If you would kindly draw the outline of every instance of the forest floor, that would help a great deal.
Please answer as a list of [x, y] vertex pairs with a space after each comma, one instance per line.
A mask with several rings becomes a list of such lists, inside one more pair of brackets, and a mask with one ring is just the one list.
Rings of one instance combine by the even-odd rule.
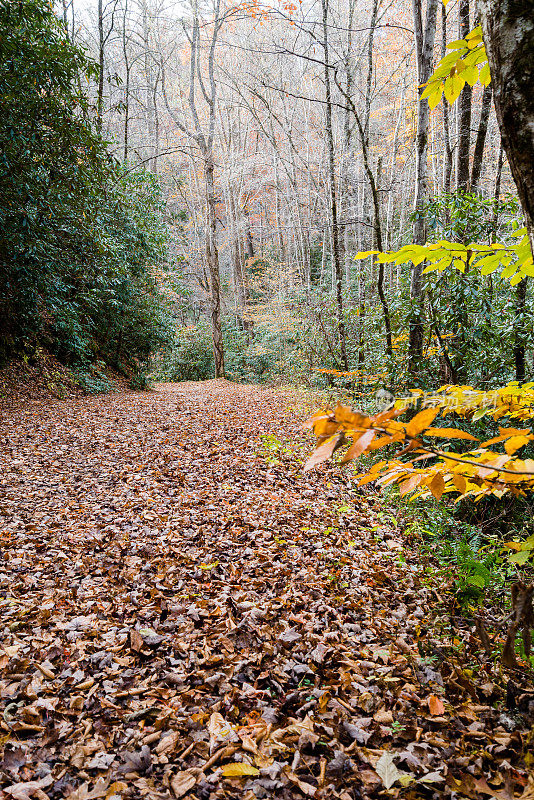
[[0, 573], [1, 643], [0, 786], [6, 799], [179, 798], [364, 798], [369, 797], [534, 799], [531, 740], [526, 719], [514, 706], [513, 682], [492, 663], [462, 661], [457, 648], [472, 630], [453, 631], [438, 588], [413, 543], [407, 542], [376, 494], [353, 491], [347, 473], [329, 466], [304, 475], [301, 458], [311, 447], [299, 428], [307, 409], [299, 393], [215, 382], [159, 385], [156, 391], [30, 403], [6, 413], [0, 427], [1, 546]]

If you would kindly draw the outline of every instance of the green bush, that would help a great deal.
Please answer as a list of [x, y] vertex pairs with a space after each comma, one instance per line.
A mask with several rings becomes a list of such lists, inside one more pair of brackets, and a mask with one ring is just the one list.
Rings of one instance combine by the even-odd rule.
[[89, 105], [82, 86], [97, 74], [96, 68], [81, 49], [71, 43], [46, 0], [26, 0], [20, 3], [0, 2], [0, 92], [3, 100], [0, 127], [0, 356], [3, 361], [40, 345], [88, 375], [87, 365], [98, 359], [128, 372], [157, 349], [165, 346], [170, 338], [170, 317], [156, 278], [166, 259], [166, 233], [159, 190], [153, 177], [143, 173], [126, 173], [111, 159], [104, 142], [91, 126]]

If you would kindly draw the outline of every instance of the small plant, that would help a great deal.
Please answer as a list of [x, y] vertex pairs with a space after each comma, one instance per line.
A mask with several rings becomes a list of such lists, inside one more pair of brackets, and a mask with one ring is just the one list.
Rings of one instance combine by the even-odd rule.
[[275, 436], [271, 434], [261, 435], [261, 440], [265, 459], [269, 464], [274, 465], [281, 463], [280, 455], [288, 455], [292, 453], [292, 448], [286, 445]]
[[400, 721], [396, 720], [395, 720], [391, 723], [390, 727], [393, 734], [396, 735], [402, 733], [405, 729], [406, 731], [406, 726], [401, 723]]
[[142, 391], [147, 391], [151, 389], [151, 383], [150, 379], [149, 374], [146, 368], [140, 368], [135, 371], [129, 382], [129, 388], [133, 390]]

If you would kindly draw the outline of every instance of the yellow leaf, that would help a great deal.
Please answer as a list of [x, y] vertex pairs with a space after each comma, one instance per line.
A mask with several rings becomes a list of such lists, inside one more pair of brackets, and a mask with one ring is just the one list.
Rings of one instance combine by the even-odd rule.
[[425, 432], [425, 436], [430, 436], [442, 438], [451, 438], [472, 440], [477, 441], [477, 438], [471, 434], [454, 428], [428, 428]]
[[428, 96], [428, 103], [431, 110], [435, 109], [441, 100], [443, 92], [443, 86], [441, 85]]
[[446, 79], [444, 87], [444, 91], [446, 98], [450, 104], [453, 104], [459, 96], [465, 84], [465, 80], [460, 75], [454, 74]]
[[533, 436], [513, 436], [505, 442], [504, 448], [506, 452], [511, 455], [534, 438]]
[[472, 88], [476, 84], [479, 79], [479, 75], [478, 70], [475, 66], [469, 66], [463, 71], [463, 76]]
[[463, 49], [467, 47], [468, 45], [467, 41], [464, 39], [460, 39], [451, 42], [447, 45], [447, 49], [454, 50]]
[[224, 777], [238, 777], [259, 775], [259, 770], [246, 762], [237, 762], [223, 766], [222, 773]]
[[406, 432], [407, 436], [412, 437], [416, 436], [427, 428], [439, 413], [439, 408], [427, 408], [418, 413], [406, 426]]
[[433, 478], [429, 485], [429, 488], [432, 494], [435, 499], [440, 500], [443, 493], [445, 489], [445, 483], [443, 477], [439, 472]]
[[488, 86], [491, 80], [489, 65], [486, 62], [480, 71], [479, 80], [483, 85]]

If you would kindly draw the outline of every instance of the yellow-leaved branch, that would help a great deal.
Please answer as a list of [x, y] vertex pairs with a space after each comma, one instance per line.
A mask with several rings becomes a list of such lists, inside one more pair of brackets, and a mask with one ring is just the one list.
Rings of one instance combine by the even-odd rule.
[[[377, 462], [366, 473], [357, 475], [359, 486], [372, 481], [381, 486], [397, 484], [401, 495], [441, 498], [446, 493], [479, 500], [488, 495], [501, 497], [507, 494], [523, 496], [534, 490], [534, 459], [520, 459], [516, 452], [534, 440], [534, 434], [530, 428], [500, 427], [497, 435], [481, 442], [472, 434], [457, 428], [434, 426], [436, 418], [453, 412], [470, 420], [487, 414], [497, 420], [505, 416], [522, 420], [531, 418], [534, 412], [534, 383], [519, 385], [514, 383], [488, 394], [467, 387], [447, 386], [430, 396], [420, 396], [418, 401], [428, 405], [407, 422], [401, 422], [398, 418], [406, 409], [406, 401], [399, 401], [389, 410], [371, 416], [341, 405], [333, 409], [322, 409], [305, 424], [317, 435], [317, 447], [306, 463], [305, 470], [309, 470], [332, 457], [339, 449], [346, 448], [340, 463], [349, 463], [362, 455], [390, 446], [397, 446], [398, 450], [391, 458]], [[445, 440], [448, 448], [451, 440], [473, 441], [473, 447], [464, 453], [441, 447], [436, 441]], [[494, 444], [502, 446], [504, 452], [493, 449]]]
[[443, 95], [450, 104], [455, 103], [466, 83], [472, 86], [479, 82], [486, 86], [490, 83], [491, 79], [487, 56], [482, 37], [481, 26], [477, 26], [465, 38], [451, 42], [447, 47], [451, 52], [442, 58], [426, 84], [421, 97], [428, 100], [430, 108], [434, 109], [439, 103]]
[[487, 245], [474, 242], [466, 245], [442, 240], [436, 243], [427, 243], [423, 245], [409, 244], [396, 251], [384, 252], [373, 250], [356, 253], [355, 259], [360, 260], [374, 254], [378, 263], [389, 263], [402, 264], [410, 262], [416, 264], [428, 262], [423, 272], [442, 271], [450, 267], [464, 273], [467, 267], [472, 266], [479, 269], [482, 275], [488, 275], [501, 269], [501, 278], [508, 279], [513, 286], [526, 277], [534, 276], [534, 267], [532, 253], [526, 227], [516, 229], [512, 235], [517, 241], [513, 244], [494, 243]]

